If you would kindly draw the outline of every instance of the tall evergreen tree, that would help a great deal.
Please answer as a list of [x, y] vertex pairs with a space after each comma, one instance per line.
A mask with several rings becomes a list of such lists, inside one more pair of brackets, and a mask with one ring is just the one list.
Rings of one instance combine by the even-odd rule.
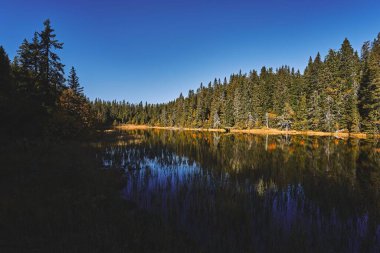
[[42, 94], [47, 105], [54, 105], [55, 101], [58, 97], [59, 93], [64, 87], [64, 65], [62, 64], [58, 55], [55, 51], [63, 48], [63, 44], [56, 39], [56, 35], [53, 28], [51, 27], [49, 18], [44, 23], [44, 30], [39, 33], [40, 39], [40, 77], [41, 79], [39, 88]]
[[330, 49], [325, 59], [321, 75], [321, 80], [323, 84], [323, 92], [324, 96], [323, 105], [323, 113], [321, 130], [328, 131], [334, 131], [340, 128], [339, 127], [338, 120], [341, 114], [341, 109], [343, 106], [343, 98], [341, 92], [340, 80], [339, 75], [339, 58], [338, 54], [334, 50]]
[[83, 87], [80, 86], [79, 79], [76, 73], [76, 71], [74, 67], [71, 67], [71, 69], [68, 78], [68, 87], [73, 90], [76, 94], [80, 94], [81, 96], [83, 93]]
[[307, 108], [308, 112], [309, 128], [313, 130], [319, 130], [322, 124], [321, 120], [322, 116], [322, 110], [321, 106], [322, 102], [321, 97], [322, 92], [321, 73], [323, 65], [321, 59], [319, 51], [314, 60], [310, 57], [308, 66], [305, 71], [305, 80], [307, 83]]
[[358, 104], [359, 110], [362, 120], [362, 129], [366, 131], [371, 129], [372, 127], [369, 117], [370, 110], [368, 105], [371, 100], [370, 85], [370, 77], [369, 72], [368, 61], [371, 49], [371, 45], [369, 41], [366, 41], [363, 45], [361, 51], [361, 62], [360, 79], [360, 83], [358, 91]]
[[1, 45], [0, 47], [0, 95], [4, 100], [5, 96], [6, 96], [10, 94], [12, 88], [11, 77], [11, 67], [9, 58], [4, 49]]
[[360, 65], [359, 58], [357, 54], [353, 49], [350, 43], [347, 38], [343, 42], [339, 52], [340, 59], [339, 64], [339, 72], [341, 83], [341, 94], [343, 94], [343, 108], [342, 117], [340, 117], [340, 126], [354, 132], [359, 132], [359, 122], [358, 99], [359, 77]]
[[372, 44], [371, 50], [368, 56], [367, 68], [365, 71], [368, 76], [364, 77], [367, 78], [369, 83], [368, 86], [369, 100], [365, 108], [369, 110], [368, 117], [368, 122], [370, 122], [369, 126], [370, 127], [366, 130], [375, 133], [380, 133], [380, 63], [379, 65], [380, 59], [380, 32], [377, 37]]

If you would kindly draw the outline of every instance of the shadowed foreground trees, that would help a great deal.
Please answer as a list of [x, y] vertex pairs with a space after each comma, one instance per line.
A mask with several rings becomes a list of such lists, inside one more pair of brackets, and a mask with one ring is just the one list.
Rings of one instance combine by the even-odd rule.
[[64, 74], [64, 67], [57, 52], [63, 48], [63, 43], [58, 41], [48, 19], [44, 23], [44, 29], [40, 32], [35, 32], [31, 43], [25, 39], [12, 63], [2, 47], [0, 47], [0, 111], [2, 119], [0, 135], [4, 138], [30, 138], [53, 138], [72, 138], [87, 134], [93, 125], [90, 103], [84, 95], [74, 68], [72, 68], [67, 83]]

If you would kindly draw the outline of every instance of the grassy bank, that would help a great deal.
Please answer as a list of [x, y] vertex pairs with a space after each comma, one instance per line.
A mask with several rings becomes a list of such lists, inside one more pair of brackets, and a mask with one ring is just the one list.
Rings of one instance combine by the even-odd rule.
[[[242, 133], [264, 135], [294, 135], [317, 136], [331, 136], [339, 138], [354, 138], [365, 139], [369, 137], [366, 133], [359, 133], [337, 132], [332, 132], [310, 131], [304, 131], [290, 130], [288, 131], [270, 128], [269, 129], [265, 128], [259, 129], [242, 129], [228, 128], [228, 130], [222, 128], [218, 129], [210, 128], [191, 128], [171, 127], [167, 127], [153, 126], [143, 125], [125, 124], [114, 127], [117, 129], [122, 130], [152, 129], [180, 130], [185, 131], [198, 131], [217, 132], [221, 132]], [[379, 138], [379, 135], [371, 135], [371, 137]]]

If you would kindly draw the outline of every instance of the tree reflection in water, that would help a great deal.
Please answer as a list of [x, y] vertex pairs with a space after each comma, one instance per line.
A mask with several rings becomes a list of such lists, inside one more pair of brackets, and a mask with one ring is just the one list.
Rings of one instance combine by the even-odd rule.
[[338, 139], [329, 137], [283, 136], [268, 136], [159, 130], [119, 132], [119, 135], [133, 136], [132, 141], [115, 143], [109, 142], [101, 145], [100, 154], [103, 158], [104, 167], [124, 168], [127, 184], [123, 192], [125, 198], [135, 201], [141, 207], [161, 215], [166, 221], [187, 232], [201, 245], [205, 252], [302, 251], [313, 252], [380, 252], [380, 162], [379, 143], [375, 141], [352, 139]]

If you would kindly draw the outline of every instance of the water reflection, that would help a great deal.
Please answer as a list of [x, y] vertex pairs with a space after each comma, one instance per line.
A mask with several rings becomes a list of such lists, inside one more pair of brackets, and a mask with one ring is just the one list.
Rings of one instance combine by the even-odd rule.
[[291, 252], [297, 251], [318, 252], [380, 252], [380, 163], [379, 142], [353, 139], [338, 139], [326, 137], [278, 136], [241, 135], [200, 132], [179, 132], [159, 130], [119, 132], [119, 136], [128, 136], [127, 141], [108, 142], [100, 145], [100, 155], [106, 168], [124, 168], [127, 184], [123, 192], [125, 198], [135, 201], [141, 207], [161, 215], [168, 222], [173, 223], [180, 229], [190, 234], [193, 239], [201, 245], [205, 252], [260, 252], [264, 251]]

